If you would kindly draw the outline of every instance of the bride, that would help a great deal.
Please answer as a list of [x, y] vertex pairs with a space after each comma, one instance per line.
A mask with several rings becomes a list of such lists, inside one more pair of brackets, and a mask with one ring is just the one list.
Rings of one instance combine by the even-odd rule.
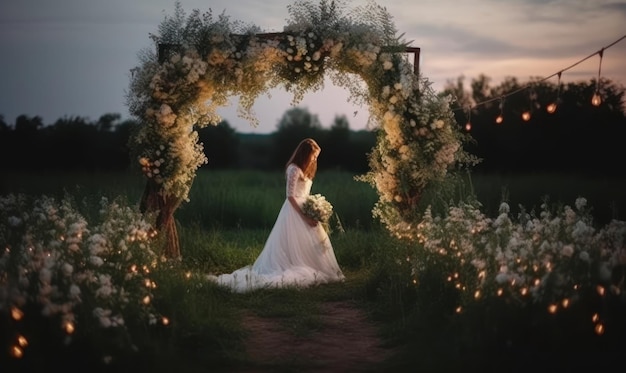
[[301, 207], [309, 194], [317, 169], [317, 158], [321, 151], [320, 147], [311, 137], [301, 141], [286, 164], [286, 197], [262, 251], [253, 264], [236, 270], [234, 272], [209, 277], [219, 284], [230, 288], [236, 292], [243, 292], [260, 288], [297, 286], [301, 287], [344, 280], [344, 276], [337, 262], [331, 242], [327, 233], [319, 222], [305, 215]]

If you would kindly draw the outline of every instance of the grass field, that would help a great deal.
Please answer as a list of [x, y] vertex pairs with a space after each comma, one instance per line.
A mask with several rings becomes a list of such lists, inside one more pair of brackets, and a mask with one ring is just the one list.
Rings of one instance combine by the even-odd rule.
[[[407, 352], [389, 362], [388, 369], [405, 372], [460, 371], [479, 367], [487, 371], [522, 371], [540, 366], [568, 368], [590, 366], [599, 358], [598, 366], [607, 366], [624, 347], [623, 338], [608, 333], [606, 339], [599, 339], [576, 326], [571, 315], [551, 320], [532, 305], [523, 307], [495, 301], [474, 308], [462, 315], [454, 315], [455, 296], [441, 278], [440, 267], [424, 270], [417, 287], [410, 283], [410, 268], [397, 262], [408, 248], [390, 238], [370, 215], [377, 196], [370, 186], [353, 180], [354, 175], [338, 172], [320, 172], [311, 192], [324, 194], [333, 204], [337, 213], [331, 237], [338, 260], [349, 280], [344, 283], [299, 291], [295, 289], [270, 290], [234, 295], [203, 280], [204, 274], [227, 272], [251, 263], [260, 251], [284, 198], [285, 189], [283, 174], [248, 171], [212, 171], [199, 173], [191, 190], [189, 203], [183, 204], [176, 214], [183, 259], [160, 268], [153, 276], [159, 285], [155, 303], [172, 322], [155, 328], [127, 321], [137, 352], [115, 350], [127, 337], [114, 333], [101, 335], [82, 330], [68, 347], [59, 342], [63, 336], [36, 308], [25, 310], [31, 324], [18, 326], [23, 333], [29, 333], [31, 344], [22, 360], [14, 360], [2, 354], [0, 365], [19, 371], [43, 371], [55, 366], [73, 371], [100, 362], [104, 351], [117, 351], [115, 361], [106, 368], [112, 371], [165, 371], [204, 372], [210, 367], [238, 366], [247, 362], [242, 348], [245, 332], [239, 321], [243, 311], [287, 316], [293, 326], [304, 334], [316, 327], [309, 310], [325, 300], [350, 299], [360, 304], [381, 327], [381, 334], [392, 345], [404, 346]], [[474, 175], [467, 185], [477, 196], [487, 214], [495, 217], [501, 200], [508, 200], [513, 210], [520, 203], [528, 209], [537, 208], [547, 195], [553, 204], [572, 204], [579, 195], [587, 198], [599, 226], [613, 218], [626, 220], [626, 180], [618, 178], [585, 178], [574, 175]], [[67, 192], [80, 202], [86, 217], [95, 216], [99, 199], [120, 197], [132, 205], [140, 200], [144, 181], [138, 174], [5, 174], [0, 185], [0, 194], [21, 193], [61, 197]], [[2, 335], [0, 342], [9, 344], [10, 334], [16, 327], [0, 309]]]
[[[190, 202], [183, 204], [176, 214], [176, 218], [182, 225], [199, 224], [206, 228], [270, 228], [285, 195], [284, 177], [280, 172], [273, 173], [247, 170], [243, 171], [201, 171], [195, 180], [190, 193]], [[536, 208], [547, 199], [552, 204], [573, 204], [577, 197], [585, 197], [594, 210], [594, 216], [599, 224], [605, 224], [611, 219], [626, 220], [626, 175], [589, 176], [573, 174], [474, 174], [467, 180], [467, 188], [473, 190], [488, 216], [496, 215], [501, 200], [508, 201], [514, 210], [519, 204], [528, 209]], [[84, 199], [98, 200], [102, 195], [111, 198], [122, 196], [130, 202], [139, 201], [145, 182], [141, 175], [132, 172], [81, 174], [51, 172], [47, 173], [15, 173], [4, 175], [0, 184], [0, 194], [15, 193], [62, 195], [66, 192]], [[377, 223], [372, 220], [371, 210], [377, 198], [376, 192], [368, 185], [353, 179], [354, 175], [342, 172], [326, 171], [319, 174], [313, 186], [312, 193], [323, 193], [333, 204], [343, 224], [351, 227], [368, 228]]]

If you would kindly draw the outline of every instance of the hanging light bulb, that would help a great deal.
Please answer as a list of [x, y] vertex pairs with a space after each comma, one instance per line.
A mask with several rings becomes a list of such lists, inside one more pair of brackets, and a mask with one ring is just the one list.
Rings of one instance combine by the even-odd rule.
[[503, 115], [504, 99], [505, 98], [501, 97], [499, 106], [500, 110], [500, 114], [497, 116], [495, 120], [496, 124], [500, 124], [504, 121]]
[[557, 73], [558, 78], [557, 85], [557, 93], [555, 101], [551, 103], [546, 106], [546, 111], [550, 114], [552, 114], [556, 112], [558, 105], [560, 101], [560, 96], [561, 80], [562, 70]]
[[597, 107], [598, 105], [599, 107], [602, 102], [602, 99], [598, 91], [599, 90], [596, 90], [593, 95], [591, 101], [592, 105]]
[[602, 99], [600, 95], [599, 91], [601, 72], [602, 61], [604, 48], [598, 52], [600, 59], [598, 73], [596, 84], [596, 88], [591, 100], [592, 105], [597, 107], [598, 106], [602, 103]]
[[465, 125], [465, 129], [468, 133], [470, 131], [472, 127], [471, 120], [471, 107], [468, 107], [467, 109], [467, 113], [468, 119]]
[[530, 120], [532, 115], [532, 111], [535, 103], [536, 95], [531, 86], [529, 89], [529, 109], [524, 111], [522, 114], [522, 120], [526, 122]]

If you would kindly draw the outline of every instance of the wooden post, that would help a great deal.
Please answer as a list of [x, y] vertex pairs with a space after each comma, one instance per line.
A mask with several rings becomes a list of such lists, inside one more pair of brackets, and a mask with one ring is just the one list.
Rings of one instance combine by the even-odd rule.
[[163, 244], [164, 244], [163, 251], [164, 256], [171, 259], [176, 259], [181, 256], [179, 240], [175, 221], [174, 217], [174, 213], [181, 203], [180, 199], [175, 197], [167, 196], [161, 193], [162, 189], [153, 179], [148, 179], [141, 199], [140, 210], [143, 213], [157, 213], [156, 224], [156, 228], [160, 236], [164, 239]]

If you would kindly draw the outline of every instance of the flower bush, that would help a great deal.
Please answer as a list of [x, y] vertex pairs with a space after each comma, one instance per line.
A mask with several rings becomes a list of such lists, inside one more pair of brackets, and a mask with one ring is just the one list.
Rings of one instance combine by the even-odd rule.
[[477, 204], [465, 203], [451, 207], [445, 217], [434, 216], [428, 208], [421, 222], [414, 228], [407, 228], [397, 236], [414, 243], [406, 259], [411, 265], [414, 284], [418, 284], [425, 268], [436, 268], [458, 295], [457, 313], [462, 313], [466, 308], [477, 307], [491, 299], [498, 298], [519, 306], [532, 305], [551, 315], [584, 303], [585, 313], [579, 322], [587, 322], [598, 335], [604, 333], [608, 316], [607, 305], [616, 303], [626, 307], [626, 222], [615, 220], [601, 229], [594, 229], [585, 198], [577, 198], [574, 208], [566, 205], [559, 209], [551, 209], [546, 201], [538, 215], [523, 210], [516, 218], [511, 217], [510, 205], [502, 202], [499, 215], [494, 219], [486, 217]]
[[119, 336], [102, 351], [104, 359], [110, 359], [114, 353], [132, 347], [129, 324], [155, 324], [160, 317], [152, 304], [156, 285], [150, 274], [158, 267], [159, 259], [151, 250], [152, 229], [150, 223], [138, 212], [117, 202], [101, 201], [100, 225], [90, 226], [69, 197], [59, 201], [45, 196], [35, 199], [20, 195], [0, 196], [0, 242], [3, 251], [0, 255], [0, 317], [8, 319], [12, 355], [19, 358], [30, 342], [47, 336], [31, 336], [24, 328], [42, 318], [57, 325], [51, 328], [59, 331], [59, 342], [71, 344], [73, 339], [95, 338], [105, 333]]

